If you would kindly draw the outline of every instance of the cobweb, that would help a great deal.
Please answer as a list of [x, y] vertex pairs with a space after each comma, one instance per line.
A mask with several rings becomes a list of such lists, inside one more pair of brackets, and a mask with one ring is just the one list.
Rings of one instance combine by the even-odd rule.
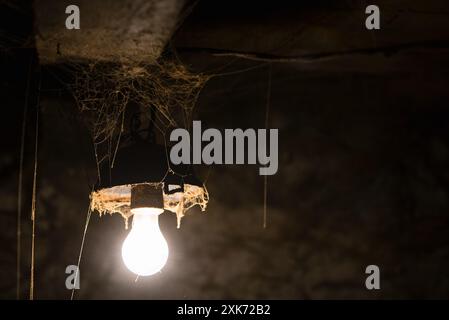
[[[130, 102], [134, 102], [150, 112], [151, 108], [155, 108], [155, 127], [164, 135], [169, 128], [189, 126], [196, 101], [201, 90], [209, 78], [207, 75], [190, 73], [180, 61], [175, 58], [166, 58], [150, 64], [143, 63], [125, 64], [92, 63], [88, 65], [77, 65], [75, 69], [75, 81], [71, 88], [80, 110], [84, 114], [92, 134], [93, 142], [96, 150], [104, 149], [108, 151], [103, 154], [97, 153], [98, 165], [108, 157], [113, 157], [124, 129], [123, 124], [126, 109]], [[108, 148], [100, 148], [106, 144]], [[115, 150], [111, 150], [111, 146], [115, 146]]]
[[[200, 92], [210, 76], [190, 72], [177, 58], [173, 57], [163, 57], [154, 63], [139, 62], [122, 64], [118, 63], [104, 63], [74, 64], [74, 81], [71, 88], [78, 106], [85, 119], [92, 136], [98, 175], [100, 179], [100, 165], [108, 165], [113, 168], [115, 159], [125, 129], [125, 114], [131, 103], [138, 105], [144, 113], [152, 114], [151, 118], [155, 129], [159, 131], [167, 147], [166, 134], [171, 128], [182, 127], [188, 129], [192, 121], [193, 111]], [[164, 195], [164, 206], [177, 214], [179, 227], [180, 219], [189, 208], [197, 204], [204, 210], [208, 200], [208, 195], [205, 187], [197, 189], [192, 187], [185, 188], [183, 198], [175, 201]], [[93, 192], [91, 196], [91, 207], [101, 214], [106, 213], [119, 213], [124, 217], [126, 222], [130, 215], [128, 197], [115, 197], [110, 191], [103, 193]], [[170, 175], [176, 173], [169, 167]], [[125, 188], [130, 186], [119, 186]]]
[[[130, 209], [131, 207], [131, 189], [133, 185], [122, 185], [91, 192], [91, 202], [90, 209], [93, 211], [97, 211], [100, 215], [118, 213], [125, 219], [125, 228], [128, 229], [128, 221], [132, 214]], [[205, 211], [209, 198], [207, 190], [205, 186], [201, 187], [196, 185], [184, 184], [184, 191], [172, 194], [167, 194], [163, 191], [163, 197], [164, 209], [172, 212], [177, 215], [177, 228], [180, 227], [181, 220], [187, 210], [196, 205], [200, 207], [202, 211]], [[153, 183], [146, 183], [156, 188], [164, 190], [163, 182], [155, 182]]]

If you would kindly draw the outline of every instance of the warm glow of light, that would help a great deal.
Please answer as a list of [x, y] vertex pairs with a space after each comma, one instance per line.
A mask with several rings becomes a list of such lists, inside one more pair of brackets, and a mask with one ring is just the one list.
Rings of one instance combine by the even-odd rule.
[[140, 208], [132, 210], [133, 214], [132, 230], [124, 241], [122, 248], [122, 258], [127, 268], [134, 273], [140, 276], [149, 276], [154, 274], [161, 270], [165, 265], [168, 259], [169, 251], [167, 243], [160, 230], [158, 220], [158, 215], [164, 210], [156, 208]]

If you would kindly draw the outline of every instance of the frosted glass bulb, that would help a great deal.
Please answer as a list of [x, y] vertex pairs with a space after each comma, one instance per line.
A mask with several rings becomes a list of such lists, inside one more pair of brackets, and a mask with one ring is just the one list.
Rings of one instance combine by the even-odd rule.
[[158, 220], [158, 215], [164, 210], [155, 208], [140, 208], [132, 210], [133, 216], [132, 229], [122, 245], [122, 258], [127, 268], [134, 273], [140, 276], [149, 276], [154, 274], [161, 270], [167, 262], [169, 251], [167, 243], [160, 230]]

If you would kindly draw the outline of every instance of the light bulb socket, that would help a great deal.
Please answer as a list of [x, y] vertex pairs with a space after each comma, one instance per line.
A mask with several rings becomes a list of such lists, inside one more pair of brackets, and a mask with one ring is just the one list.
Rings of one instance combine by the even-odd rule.
[[156, 185], [143, 183], [141, 184], [136, 184], [131, 187], [131, 201], [130, 205], [132, 211], [134, 209], [145, 208], [158, 208], [163, 210], [164, 206], [162, 185]]

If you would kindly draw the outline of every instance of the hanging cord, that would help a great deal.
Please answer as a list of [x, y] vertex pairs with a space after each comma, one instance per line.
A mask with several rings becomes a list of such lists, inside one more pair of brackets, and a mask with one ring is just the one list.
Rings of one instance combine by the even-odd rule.
[[[83, 234], [79, 253], [78, 258], [77, 267], [75, 275], [75, 285], [77, 284], [78, 278], [79, 269], [81, 261], [84, 245], [87, 232], [89, 223], [90, 221], [92, 209], [91, 211], [91, 206], [89, 203], [89, 207], [87, 213], [84, 230]], [[75, 287], [77, 286], [74, 286], [71, 292], [71, 296], [70, 300], [74, 300]], [[92, 187], [91, 191], [91, 195], [94, 190], [94, 187]]]
[[37, 99], [36, 108], [36, 117], [35, 140], [34, 168], [33, 182], [32, 199], [31, 215], [32, 227], [31, 252], [30, 278], [30, 284], [29, 299], [34, 301], [34, 284], [35, 250], [35, 238], [36, 216], [35, 212], [36, 210], [36, 198], [37, 176], [37, 171], [38, 149], [39, 123], [39, 112], [41, 83], [41, 74], [39, 73], [38, 95]]
[[[266, 104], [265, 117], [265, 130], [268, 130], [269, 116], [270, 107], [271, 91], [272, 66], [271, 62], [269, 65], [268, 75], [267, 96]], [[264, 186], [263, 207], [264, 205], [263, 212], [263, 228], [267, 228], [267, 202], [268, 184], [268, 180], [267, 182], [268, 176], [264, 174]]]
[[16, 247], [17, 245], [16, 266], [16, 299], [19, 300], [20, 298], [21, 280], [21, 227], [22, 205], [23, 174], [24, 150], [25, 141], [26, 127], [28, 112], [28, 102], [30, 82], [31, 76], [32, 58], [31, 56], [29, 64], [27, 81], [26, 86], [22, 124], [21, 132], [20, 149], [19, 168], [18, 187], [17, 210], [17, 229], [16, 233], [17, 239]]

